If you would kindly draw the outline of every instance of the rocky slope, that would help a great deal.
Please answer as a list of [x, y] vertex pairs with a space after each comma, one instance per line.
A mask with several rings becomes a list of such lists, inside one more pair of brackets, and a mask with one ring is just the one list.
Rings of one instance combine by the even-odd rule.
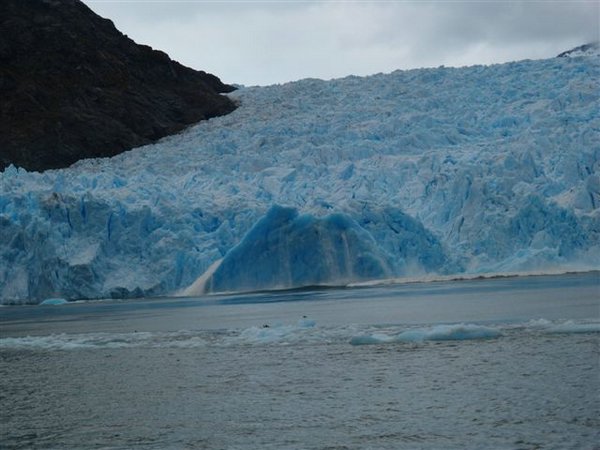
[[220, 94], [233, 91], [234, 87], [223, 84], [216, 76], [188, 68], [172, 60], [164, 53], [136, 43], [118, 31], [111, 21], [100, 17], [78, 0], [1, 0], [0, 5], [0, 150], [0, 171], [11, 163], [29, 170], [42, 171], [48, 169], [66, 167], [83, 158], [112, 156], [176, 132], [195, 122], [231, 112], [235, 107], [231, 100]]

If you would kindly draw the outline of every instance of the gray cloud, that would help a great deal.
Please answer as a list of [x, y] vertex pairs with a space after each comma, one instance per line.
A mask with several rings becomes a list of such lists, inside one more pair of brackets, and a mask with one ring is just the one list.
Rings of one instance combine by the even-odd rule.
[[99, 14], [112, 20], [120, 30], [137, 41], [162, 50], [184, 64], [216, 74], [226, 82], [248, 84], [268, 84], [312, 77], [327, 79], [351, 74], [362, 75], [418, 67], [484, 64], [529, 58], [551, 57], [562, 51], [599, 38], [600, 7], [598, 2], [489, 1], [415, 2], [403, 1], [355, 2], [313, 1], [309, 2], [177, 1], [121, 1], [87, 0], [86, 4]]

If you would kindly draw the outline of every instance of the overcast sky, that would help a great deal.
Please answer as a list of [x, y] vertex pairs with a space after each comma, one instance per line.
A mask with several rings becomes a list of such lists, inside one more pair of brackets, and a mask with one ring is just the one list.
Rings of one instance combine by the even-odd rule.
[[286, 82], [309, 77], [327, 79], [351, 75], [363, 75], [409, 68], [487, 64], [523, 59], [534, 59], [550, 57], [576, 46], [599, 39], [600, 5], [598, 1], [295, 1], [89, 0], [83, 1], [97, 13], [113, 21], [118, 29], [136, 41], [164, 51], [174, 59], [188, 66], [215, 74], [225, 82], [249, 85], [263, 85]]

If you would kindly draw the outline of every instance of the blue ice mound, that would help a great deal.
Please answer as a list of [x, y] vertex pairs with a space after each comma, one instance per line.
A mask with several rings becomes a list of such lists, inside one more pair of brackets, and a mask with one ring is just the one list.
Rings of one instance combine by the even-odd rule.
[[250, 230], [239, 243], [227, 253], [219, 266], [207, 280], [204, 288], [204, 292], [216, 292], [299, 287], [312, 285], [339, 284], [354, 280], [385, 278], [392, 274], [390, 258], [381, 250], [372, 236], [352, 219], [344, 214], [333, 214], [320, 218], [307, 214], [299, 214], [295, 208], [273, 206]]

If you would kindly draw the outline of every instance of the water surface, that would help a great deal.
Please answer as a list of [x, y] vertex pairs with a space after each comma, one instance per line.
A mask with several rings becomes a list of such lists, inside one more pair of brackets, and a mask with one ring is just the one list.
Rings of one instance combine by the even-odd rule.
[[6, 448], [225, 448], [237, 449], [414, 448], [595, 448], [599, 441], [600, 417], [600, 285], [597, 273], [571, 275], [446, 282], [345, 289], [322, 289], [178, 299], [167, 298], [120, 301], [86, 302], [52, 306], [0, 307], [0, 399], [1, 447]]

